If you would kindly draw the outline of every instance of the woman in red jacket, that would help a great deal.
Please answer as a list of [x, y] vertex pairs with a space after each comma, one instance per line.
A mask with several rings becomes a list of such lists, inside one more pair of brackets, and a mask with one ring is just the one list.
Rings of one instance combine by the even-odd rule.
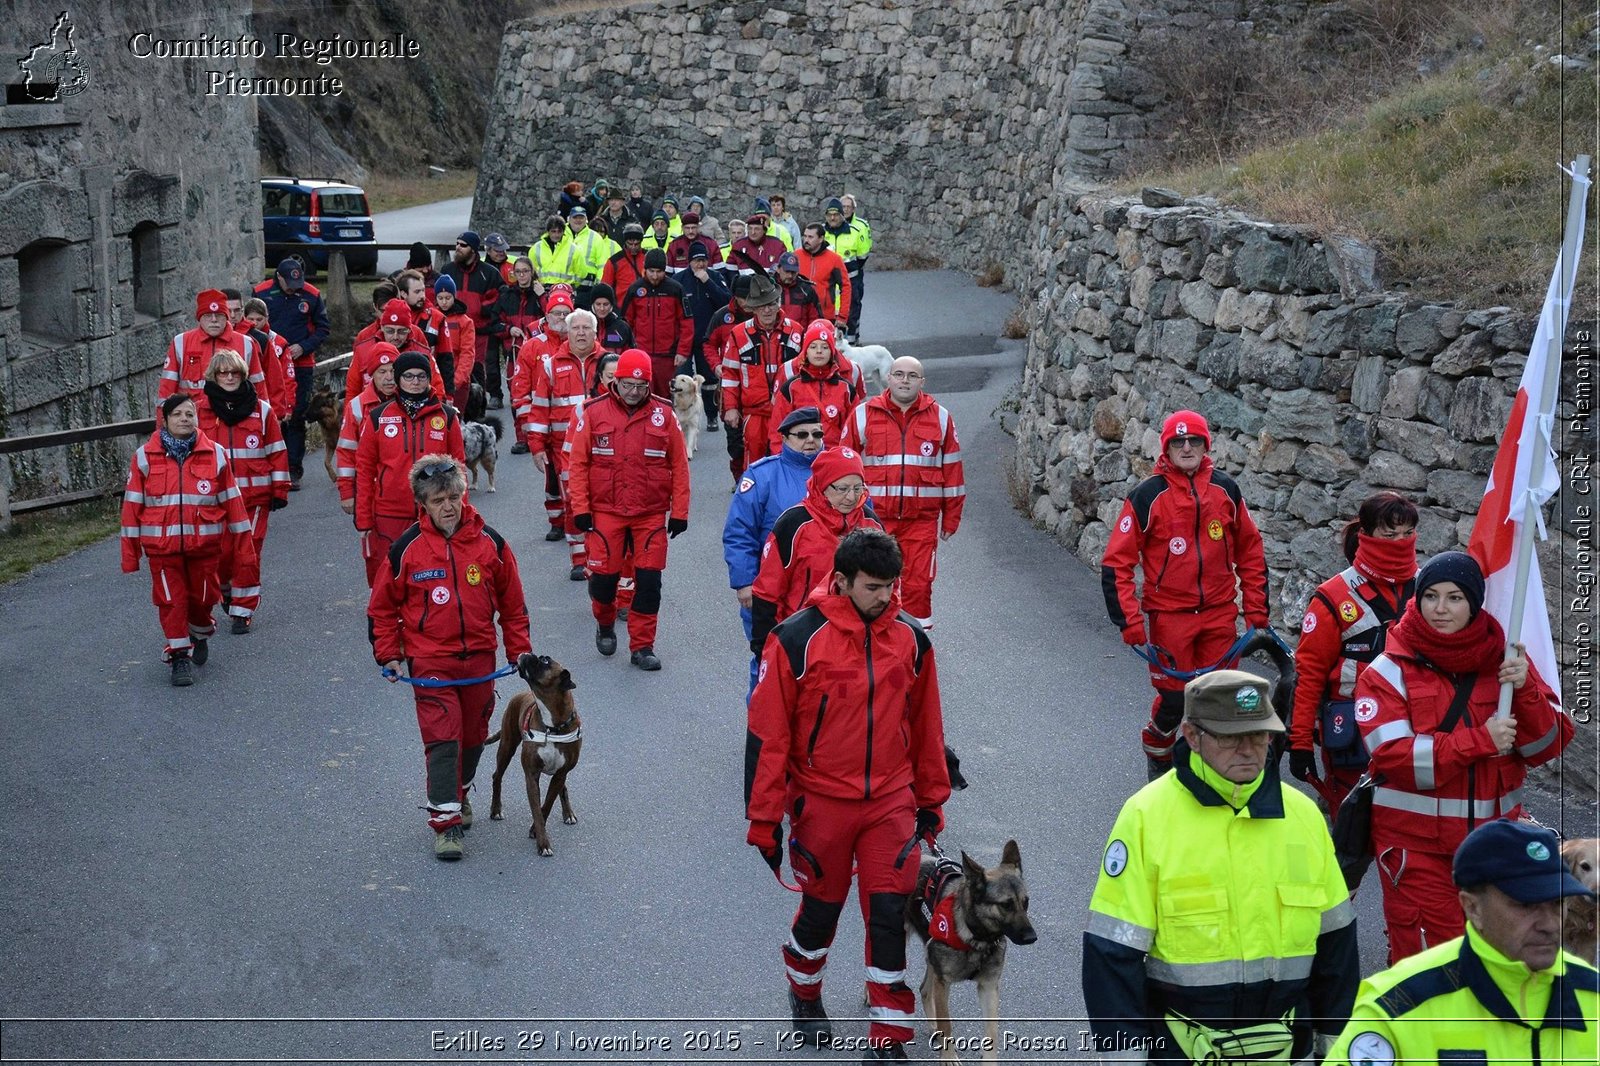
[[785, 510], [777, 520], [763, 550], [760, 567], [752, 588], [752, 653], [760, 656], [771, 628], [801, 608], [813, 590], [831, 576], [834, 554], [842, 537], [859, 528], [882, 529], [871, 508], [861, 458], [854, 450], [840, 447], [823, 449], [812, 462], [805, 500]]
[[[1463, 934], [1464, 917], [1452, 876], [1452, 855], [1475, 825], [1501, 817], [1519, 820], [1526, 769], [1556, 759], [1573, 735], [1574, 725], [1517, 644], [1517, 655], [1506, 660], [1506, 638], [1497, 620], [1482, 608], [1485, 584], [1478, 562], [1464, 552], [1446, 552], [1432, 560], [1417, 573], [1415, 597], [1389, 633], [1385, 652], [1374, 659], [1357, 681], [1354, 716], [1370, 754], [1374, 778], [1371, 834], [1381, 886], [1392, 963]], [[1495, 718], [1502, 683], [1514, 688], [1509, 717]]]
[[457, 412], [431, 393], [429, 360], [422, 352], [405, 352], [396, 361], [397, 390], [395, 398], [372, 409], [366, 416], [357, 444], [355, 490], [355, 527], [360, 531], [369, 587], [394, 540], [416, 521], [417, 511], [409, 480], [411, 468], [423, 454], [442, 453], [464, 460], [464, 445]]
[[121, 562], [124, 573], [137, 572], [141, 553], [149, 559], [154, 601], [166, 640], [164, 656], [171, 664], [171, 685], [181, 687], [193, 684], [192, 662], [203, 665], [208, 659], [208, 640], [216, 631], [211, 611], [221, 597], [216, 573], [226, 540], [239, 559], [254, 551], [242, 497], [224, 452], [198, 429], [198, 412], [191, 397], [179, 391], [165, 398], [159, 409], [156, 432], [133, 455], [121, 511]]
[[772, 453], [781, 451], [782, 437], [777, 428], [791, 411], [801, 407], [817, 406], [823, 427], [825, 447], [832, 448], [840, 444], [847, 423], [857, 404], [866, 398], [859, 370], [839, 354], [836, 328], [828, 321], [818, 320], [811, 323], [805, 330], [800, 355], [785, 368], [784, 379], [773, 392], [772, 413], [769, 419]]
[[286, 507], [290, 483], [285, 446], [277, 414], [267, 401], [259, 398], [246, 376], [246, 364], [238, 354], [227, 351], [216, 353], [205, 374], [204, 395], [196, 402], [200, 431], [225, 451], [252, 527], [253, 551], [241, 558], [226, 541], [218, 570], [224, 608], [232, 618], [231, 631], [235, 636], [248, 634], [261, 597], [260, 560], [270, 512]]
[[395, 364], [400, 354], [393, 344], [381, 342], [373, 346], [372, 355], [376, 362], [367, 385], [358, 395], [349, 398], [345, 405], [335, 456], [335, 468], [341, 508], [346, 515], [353, 515], [355, 508], [355, 484], [357, 451], [365, 414], [394, 397], [396, 391]]
[[[1289, 730], [1289, 764], [1294, 777], [1312, 784], [1327, 803], [1330, 814], [1336, 811], [1367, 765], [1368, 757], [1353, 715], [1356, 682], [1374, 658], [1384, 650], [1386, 635], [1411, 598], [1416, 569], [1417, 507], [1401, 494], [1385, 491], [1369, 496], [1343, 530], [1341, 547], [1351, 566], [1321, 584], [1308, 602], [1294, 658], [1298, 679]], [[1321, 748], [1321, 774], [1317, 772], [1313, 746]]]

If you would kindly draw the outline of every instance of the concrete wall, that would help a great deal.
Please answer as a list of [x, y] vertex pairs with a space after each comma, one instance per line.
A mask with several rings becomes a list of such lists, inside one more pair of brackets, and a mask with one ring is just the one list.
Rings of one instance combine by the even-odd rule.
[[[260, 223], [254, 104], [249, 97], [204, 97], [203, 60], [139, 60], [129, 53], [128, 38], [138, 30], [154, 29], [163, 36], [238, 36], [249, 28], [249, 2], [158, 4], [148, 0], [73, 11], [75, 60], [84, 80], [82, 90], [55, 103], [0, 105], [0, 437], [148, 416], [160, 366], [170, 336], [192, 325], [194, 292], [209, 285], [237, 284], [260, 273]], [[100, 447], [14, 456], [9, 471], [17, 499], [115, 480], [132, 440]], [[14, 97], [24, 80], [16, 62], [49, 38], [62, 4], [20, 0], [9, 5], [0, 70]], [[251, 61], [227, 60], [228, 67], [249, 74]]]

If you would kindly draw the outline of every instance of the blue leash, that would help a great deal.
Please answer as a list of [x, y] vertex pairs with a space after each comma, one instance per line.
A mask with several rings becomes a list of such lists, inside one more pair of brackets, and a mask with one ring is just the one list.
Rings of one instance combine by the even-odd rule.
[[[1140, 645], [1133, 648], [1134, 653], [1164, 675], [1177, 680], [1188, 681], [1218, 669], [1237, 664], [1244, 649], [1260, 635], [1264, 634], [1287, 655], [1293, 653], [1281, 636], [1271, 626], [1264, 629], [1249, 627], [1216, 663], [1191, 671], [1175, 669], [1175, 660], [1169, 651], [1152, 644]], [[1174, 663], [1171, 668], [1166, 663]]]
[[509, 664], [486, 676], [464, 679], [443, 680], [428, 678], [416, 678], [399, 675], [393, 670], [385, 669], [381, 671], [383, 678], [397, 680], [417, 687], [428, 688], [439, 688], [468, 686], [507, 677], [517, 672], [517, 666]]

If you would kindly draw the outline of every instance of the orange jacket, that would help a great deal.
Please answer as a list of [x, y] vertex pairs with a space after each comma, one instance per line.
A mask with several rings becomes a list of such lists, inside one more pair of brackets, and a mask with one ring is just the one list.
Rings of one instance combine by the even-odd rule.
[[861, 453], [867, 482], [876, 512], [882, 519], [938, 519], [941, 533], [952, 534], [958, 529], [965, 503], [964, 469], [955, 424], [948, 411], [926, 393], [920, 394], [909, 410], [902, 411], [885, 392], [857, 406], [846, 427], [843, 443]]
[[632, 286], [643, 279], [643, 262], [645, 254], [643, 250], [630, 256], [626, 251], [619, 251], [609, 258], [602, 273], [602, 282], [610, 286], [618, 298]]
[[246, 508], [262, 505], [273, 499], [287, 500], [290, 484], [286, 448], [279, 421], [266, 401], [257, 399], [254, 412], [232, 425], [224, 422], [211, 405], [208, 398], [203, 394], [195, 398], [201, 432], [223, 450], [228, 460], [236, 484], [241, 490]]
[[430, 397], [415, 416], [408, 415], [398, 399], [392, 399], [365, 412], [357, 447], [355, 491], [355, 526], [362, 531], [374, 529], [376, 517], [415, 518], [418, 510], [409, 480], [411, 468], [424, 454], [443, 453], [465, 461], [461, 424], [457, 413], [436, 397]]
[[631, 412], [612, 390], [580, 406], [567, 439], [570, 502], [573, 514], [592, 514], [597, 511], [626, 516], [669, 512], [670, 517], [687, 520], [690, 497], [689, 467], [683, 439], [670, 404], [653, 395]]
[[823, 317], [842, 325], [847, 317], [850, 305], [851, 289], [847, 266], [839, 255], [826, 245], [815, 255], [804, 250], [803, 246], [795, 250], [803, 273], [812, 283], [822, 307]]
[[123, 572], [136, 572], [140, 556], [220, 554], [225, 538], [231, 538], [238, 558], [255, 557], [251, 529], [241, 493], [224, 452], [200, 431], [190, 454], [181, 464], [165, 453], [158, 429], [133, 455], [121, 510], [121, 560]]

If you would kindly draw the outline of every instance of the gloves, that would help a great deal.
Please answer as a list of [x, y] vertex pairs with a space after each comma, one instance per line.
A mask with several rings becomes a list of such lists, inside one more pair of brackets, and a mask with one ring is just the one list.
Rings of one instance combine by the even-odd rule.
[[919, 808], [916, 812], [916, 830], [918, 838], [931, 837], [936, 837], [942, 829], [944, 824], [941, 808]]
[[288, 507], [288, 500], [285, 498], [274, 498], [270, 501], [269, 508], [270, 511], [277, 511]]
[[747, 835], [747, 842], [759, 850], [763, 859], [775, 874], [782, 864], [782, 844], [781, 823], [751, 821]]
[[669, 518], [667, 525], [670, 540], [674, 538], [687, 530], [688, 526], [688, 519]]
[[1143, 622], [1137, 622], [1124, 627], [1121, 634], [1125, 644], [1136, 647], [1146, 643], [1146, 637], [1145, 628]]
[[592, 531], [594, 527], [592, 515], [587, 513], [574, 515], [573, 521], [575, 528], [581, 532], [587, 532]]
[[1297, 779], [1303, 782], [1316, 779], [1320, 776], [1316, 773], [1313, 751], [1306, 749], [1290, 749], [1289, 754], [1289, 763], [1291, 774]]

